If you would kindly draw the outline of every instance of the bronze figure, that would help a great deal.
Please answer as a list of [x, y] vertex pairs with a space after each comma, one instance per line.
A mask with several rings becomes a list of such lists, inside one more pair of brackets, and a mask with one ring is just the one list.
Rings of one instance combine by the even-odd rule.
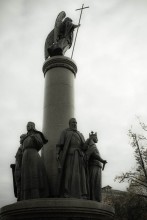
[[54, 28], [49, 34], [46, 39], [45, 44], [45, 48], [44, 52], [45, 58], [46, 59], [49, 57], [60, 55], [64, 55], [67, 50], [71, 47], [73, 40], [73, 32], [75, 28], [79, 27], [79, 25], [76, 25], [72, 23], [72, 19], [71, 19], [68, 17], [66, 17], [66, 13], [63, 11], [61, 12], [60, 12], [56, 19]]

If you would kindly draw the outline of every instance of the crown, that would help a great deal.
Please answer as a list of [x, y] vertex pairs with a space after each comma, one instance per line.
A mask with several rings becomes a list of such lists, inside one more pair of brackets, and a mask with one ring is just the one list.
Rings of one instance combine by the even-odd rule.
[[92, 130], [90, 134], [89, 132], [89, 137], [95, 137], [93, 136], [97, 137], [97, 132], [94, 133]]

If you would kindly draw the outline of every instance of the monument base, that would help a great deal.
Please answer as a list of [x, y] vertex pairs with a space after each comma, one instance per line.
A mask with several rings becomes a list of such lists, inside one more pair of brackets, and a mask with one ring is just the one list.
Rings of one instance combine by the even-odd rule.
[[53, 198], [52, 198], [48, 198], [50, 199], [37, 199], [21, 201], [13, 204], [2, 207], [1, 212], [1, 219], [4, 220], [38, 220], [112, 220], [114, 216], [114, 209], [111, 207], [107, 205], [97, 202], [88, 200], [76, 199]]

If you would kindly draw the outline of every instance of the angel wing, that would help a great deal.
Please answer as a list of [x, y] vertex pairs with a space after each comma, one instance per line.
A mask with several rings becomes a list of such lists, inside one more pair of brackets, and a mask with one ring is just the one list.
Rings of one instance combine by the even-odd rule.
[[63, 20], [66, 16], [66, 13], [63, 11], [59, 13], [57, 17], [55, 22], [55, 26], [54, 28], [48, 35], [45, 42], [44, 53], [45, 59], [46, 59], [51, 55], [49, 51], [54, 44], [57, 43], [60, 30], [61, 25]]
[[49, 54], [48, 49], [53, 45], [54, 41], [54, 30], [52, 30], [48, 35], [46, 39], [44, 49], [44, 54], [46, 60], [49, 56]]
[[66, 16], [66, 13], [63, 11], [61, 11], [58, 15], [55, 22], [54, 33], [54, 43], [56, 43], [57, 42], [60, 29], [61, 24], [63, 20]]

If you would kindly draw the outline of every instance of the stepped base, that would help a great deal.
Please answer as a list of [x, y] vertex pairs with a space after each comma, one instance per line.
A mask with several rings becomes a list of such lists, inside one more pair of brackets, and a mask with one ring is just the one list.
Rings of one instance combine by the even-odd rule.
[[112, 220], [114, 216], [114, 211], [112, 207], [104, 204], [93, 201], [88, 200], [76, 199], [68, 199], [58, 198], [52, 199], [54, 198], [50, 198], [48, 199], [39, 199], [27, 200], [15, 203], [2, 207], [1, 212], [1, 219], [4, 220], [58, 220]]

